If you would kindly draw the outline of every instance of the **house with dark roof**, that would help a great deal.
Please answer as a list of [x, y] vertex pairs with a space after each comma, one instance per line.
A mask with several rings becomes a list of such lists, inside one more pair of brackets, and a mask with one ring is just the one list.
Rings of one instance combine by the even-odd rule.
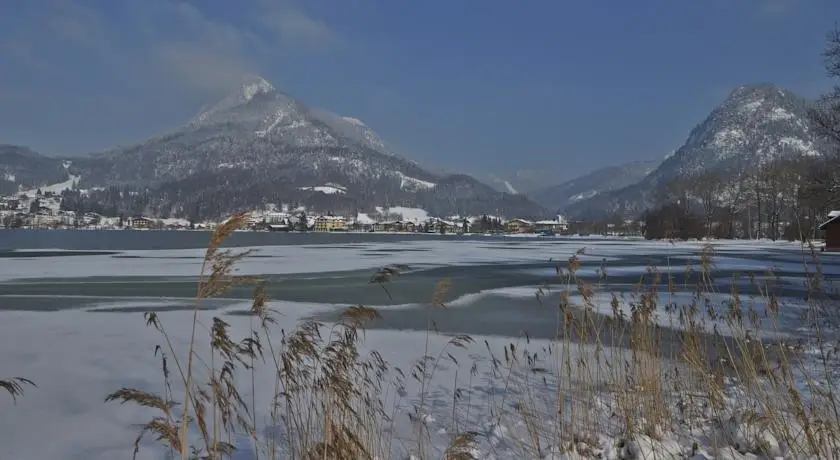
[[825, 244], [822, 250], [825, 251], [836, 252], [840, 252], [840, 210], [830, 211], [828, 215], [828, 220], [819, 225], [819, 230], [823, 231]]

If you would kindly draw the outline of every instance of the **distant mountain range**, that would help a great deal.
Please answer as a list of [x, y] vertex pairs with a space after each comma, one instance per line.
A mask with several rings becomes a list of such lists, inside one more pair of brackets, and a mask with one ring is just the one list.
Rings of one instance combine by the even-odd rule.
[[553, 186], [553, 170], [522, 170], [507, 178], [481, 174], [482, 183], [469, 175], [435, 172], [401, 156], [362, 121], [311, 107], [255, 77], [218, 102], [202, 109], [190, 122], [168, 133], [128, 147], [119, 147], [70, 161], [43, 156], [23, 147], [0, 146], [0, 194], [66, 180], [72, 175], [80, 178], [75, 199], [82, 207], [98, 205], [123, 213], [139, 213], [196, 218], [217, 217], [239, 209], [280, 202], [303, 204], [310, 208], [350, 213], [385, 206], [417, 207], [439, 216], [489, 214], [534, 218], [562, 212], [573, 218], [600, 218], [617, 213], [635, 217], [653, 204], [653, 193], [669, 180], [702, 170], [719, 172], [724, 175], [754, 167], [777, 157], [820, 155], [824, 148], [807, 115], [811, 102], [777, 86], [766, 84], [737, 87], [711, 114], [691, 131], [684, 145], [660, 162], [636, 162], [604, 168]]
[[360, 120], [309, 107], [293, 97], [277, 90], [263, 78], [253, 78], [220, 101], [204, 108], [188, 123], [165, 134], [131, 146], [119, 147], [73, 160], [67, 169], [62, 160], [38, 155], [25, 149], [29, 163], [0, 161], [0, 165], [7, 170], [5, 188], [28, 187], [49, 181], [61, 179], [60, 175], [71, 173], [80, 177], [78, 188], [82, 190], [75, 199], [79, 206], [99, 204], [122, 213], [147, 213], [160, 216], [178, 216], [196, 218], [218, 217], [239, 209], [280, 202], [301, 204], [315, 210], [352, 213], [380, 206], [418, 207], [439, 216], [486, 214], [537, 217], [548, 215], [546, 210], [525, 197], [497, 191], [467, 175], [431, 173], [415, 162], [399, 156], [369, 127]]
[[607, 192], [621, 189], [639, 182], [659, 165], [660, 161], [646, 161], [642, 162], [633, 162], [617, 166], [610, 166], [598, 169], [575, 179], [564, 182], [560, 184], [531, 191], [527, 196], [539, 204], [550, 209], [565, 210], [569, 205], [592, 198]]
[[508, 174], [474, 173], [475, 177], [493, 187], [497, 190], [509, 193], [527, 195], [537, 190], [549, 187], [558, 184], [558, 176], [557, 172], [551, 168], [540, 169], [542, 170], [528, 169], [518, 170]]

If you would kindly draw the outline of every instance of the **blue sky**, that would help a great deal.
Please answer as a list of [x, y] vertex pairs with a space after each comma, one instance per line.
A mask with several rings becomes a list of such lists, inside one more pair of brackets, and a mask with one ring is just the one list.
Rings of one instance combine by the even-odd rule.
[[22, 144], [51, 155], [75, 155], [147, 138], [186, 122], [199, 108], [231, 88], [245, 74], [258, 74], [308, 104], [362, 119], [409, 158], [460, 171], [505, 173], [520, 170], [555, 171], [559, 181], [607, 164], [661, 157], [681, 145], [690, 130], [737, 85], [770, 81], [810, 97], [828, 89], [820, 56], [826, 34], [840, 17], [840, 3], [835, 0], [599, 0], [582, 1], [438, 0], [412, 1], [376, 0], [209, 0], [186, 2], [171, 0], [29, 0], [0, 2], [0, 142]]

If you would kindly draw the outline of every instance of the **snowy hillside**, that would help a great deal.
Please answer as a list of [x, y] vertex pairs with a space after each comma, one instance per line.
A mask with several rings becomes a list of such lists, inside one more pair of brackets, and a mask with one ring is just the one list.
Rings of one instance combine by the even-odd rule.
[[739, 86], [699, 125], [692, 130], [684, 145], [651, 174], [651, 180], [659, 180], [676, 175], [690, 173], [699, 170], [741, 170], [765, 163], [773, 159], [800, 155], [815, 156], [820, 154], [820, 143], [808, 117], [809, 101], [774, 85]]
[[[206, 106], [187, 124], [169, 133], [132, 146], [116, 148], [74, 161], [73, 173], [82, 177], [81, 188], [119, 187], [137, 193], [117, 195], [131, 197], [132, 203], [110, 203], [120, 209], [149, 209], [162, 216], [213, 217], [267, 202], [298, 201], [312, 208], [337, 212], [352, 212], [377, 206], [398, 205], [417, 207], [445, 214], [478, 214], [502, 212], [507, 215], [537, 217], [546, 211], [526, 198], [496, 191], [468, 176], [433, 173], [413, 162], [395, 154], [377, 134], [361, 120], [310, 107], [292, 96], [278, 90], [262, 78], [254, 77], [216, 103]], [[103, 193], [90, 199], [114, 199], [115, 193]], [[328, 184], [341, 184], [341, 192], [323, 189]]]
[[22, 190], [34, 189], [50, 184], [62, 183], [70, 179], [71, 177], [62, 161], [39, 154], [25, 147], [10, 145], [0, 145], [0, 195], [17, 193]]
[[640, 182], [612, 192], [598, 195], [570, 204], [567, 210], [571, 216], [581, 216], [622, 212], [629, 214], [639, 213], [651, 205], [651, 194], [659, 187], [674, 179], [699, 172], [715, 172], [724, 177], [741, 172], [752, 170], [776, 159], [819, 156], [823, 146], [808, 116], [810, 101], [774, 85], [761, 84], [757, 85], [740, 86], [732, 91], [723, 103], [713, 110], [709, 116], [691, 131], [685, 143]]
[[552, 168], [544, 168], [539, 170], [531, 169], [523, 169], [503, 174], [477, 173], [475, 177], [499, 191], [514, 194], [522, 194], [529, 196], [536, 191], [550, 187], [562, 182], [563, 178], [558, 176], [560, 172]]

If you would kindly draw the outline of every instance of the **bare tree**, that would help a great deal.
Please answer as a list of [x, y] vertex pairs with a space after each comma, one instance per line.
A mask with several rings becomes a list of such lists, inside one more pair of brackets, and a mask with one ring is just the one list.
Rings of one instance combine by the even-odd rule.
[[773, 240], [779, 239], [779, 229], [782, 215], [785, 210], [786, 198], [784, 194], [784, 183], [786, 172], [786, 166], [784, 162], [777, 160], [766, 165], [759, 171], [758, 180], [761, 184], [761, 191], [764, 196], [765, 209], [768, 227], [768, 232], [767, 236]]
[[703, 209], [703, 217], [706, 223], [706, 236], [711, 236], [712, 232], [712, 224], [715, 212], [720, 206], [721, 193], [723, 190], [724, 181], [719, 173], [712, 171], [705, 171], [694, 176], [692, 183], [695, 197], [700, 199]]
[[759, 239], [763, 237], [764, 209], [764, 202], [765, 192], [761, 178], [760, 171], [753, 171], [744, 175], [744, 197], [747, 207], [747, 235], [750, 239], [755, 238]]
[[817, 218], [825, 216], [831, 210], [840, 208], [840, 157], [836, 155], [814, 160], [808, 164], [803, 174], [803, 178], [799, 193], [802, 204]]
[[654, 198], [657, 207], [676, 204], [683, 208], [687, 208], [687, 200], [690, 188], [689, 176], [679, 176], [669, 180], [665, 183], [656, 188]]
[[715, 211], [719, 205], [719, 200], [723, 186], [723, 182], [720, 175], [712, 171], [704, 171], [687, 177], [687, 183], [688, 189], [693, 198], [700, 200], [702, 206], [705, 225], [706, 236], [710, 236], [712, 232], [712, 224]]
[[[840, 85], [836, 85], [831, 91], [821, 97], [818, 104], [811, 112], [811, 117], [819, 129], [821, 134], [833, 141], [836, 145], [840, 145]], [[824, 63], [827, 75], [831, 78], [840, 80], [840, 28], [836, 28], [828, 33], [826, 40], [826, 47], [823, 53]]]
[[[813, 212], [818, 216], [823, 216], [833, 207], [840, 205], [840, 172], [838, 168], [840, 164], [840, 84], [836, 84], [833, 89], [821, 97], [819, 101], [809, 113], [819, 132], [827, 141], [829, 151], [823, 152], [825, 160], [814, 162], [808, 170], [803, 186], [803, 198]], [[827, 75], [831, 78], [840, 81], [840, 28], [836, 27], [826, 36], [826, 47], [823, 53], [824, 64]]]
[[784, 217], [788, 223], [785, 237], [803, 240], [813, 238], [815, 228], [814, 221], [817, 215], [811, 212], [805, 199], [805, 191], [807, 183], [807, 174], [814, 160], [812, 157], [797, 156], [781, 162], [781, 191], [784, 209]]
[[730, 177], [727, 181], [721, 182], [719, 199], [726, 218], [728, 227], [726, 233], [728, 238], [735, 238], [735, 223], [738, 216], [745, 208], [745, 192], [747, 188], [746, 175], [740, 172]]

